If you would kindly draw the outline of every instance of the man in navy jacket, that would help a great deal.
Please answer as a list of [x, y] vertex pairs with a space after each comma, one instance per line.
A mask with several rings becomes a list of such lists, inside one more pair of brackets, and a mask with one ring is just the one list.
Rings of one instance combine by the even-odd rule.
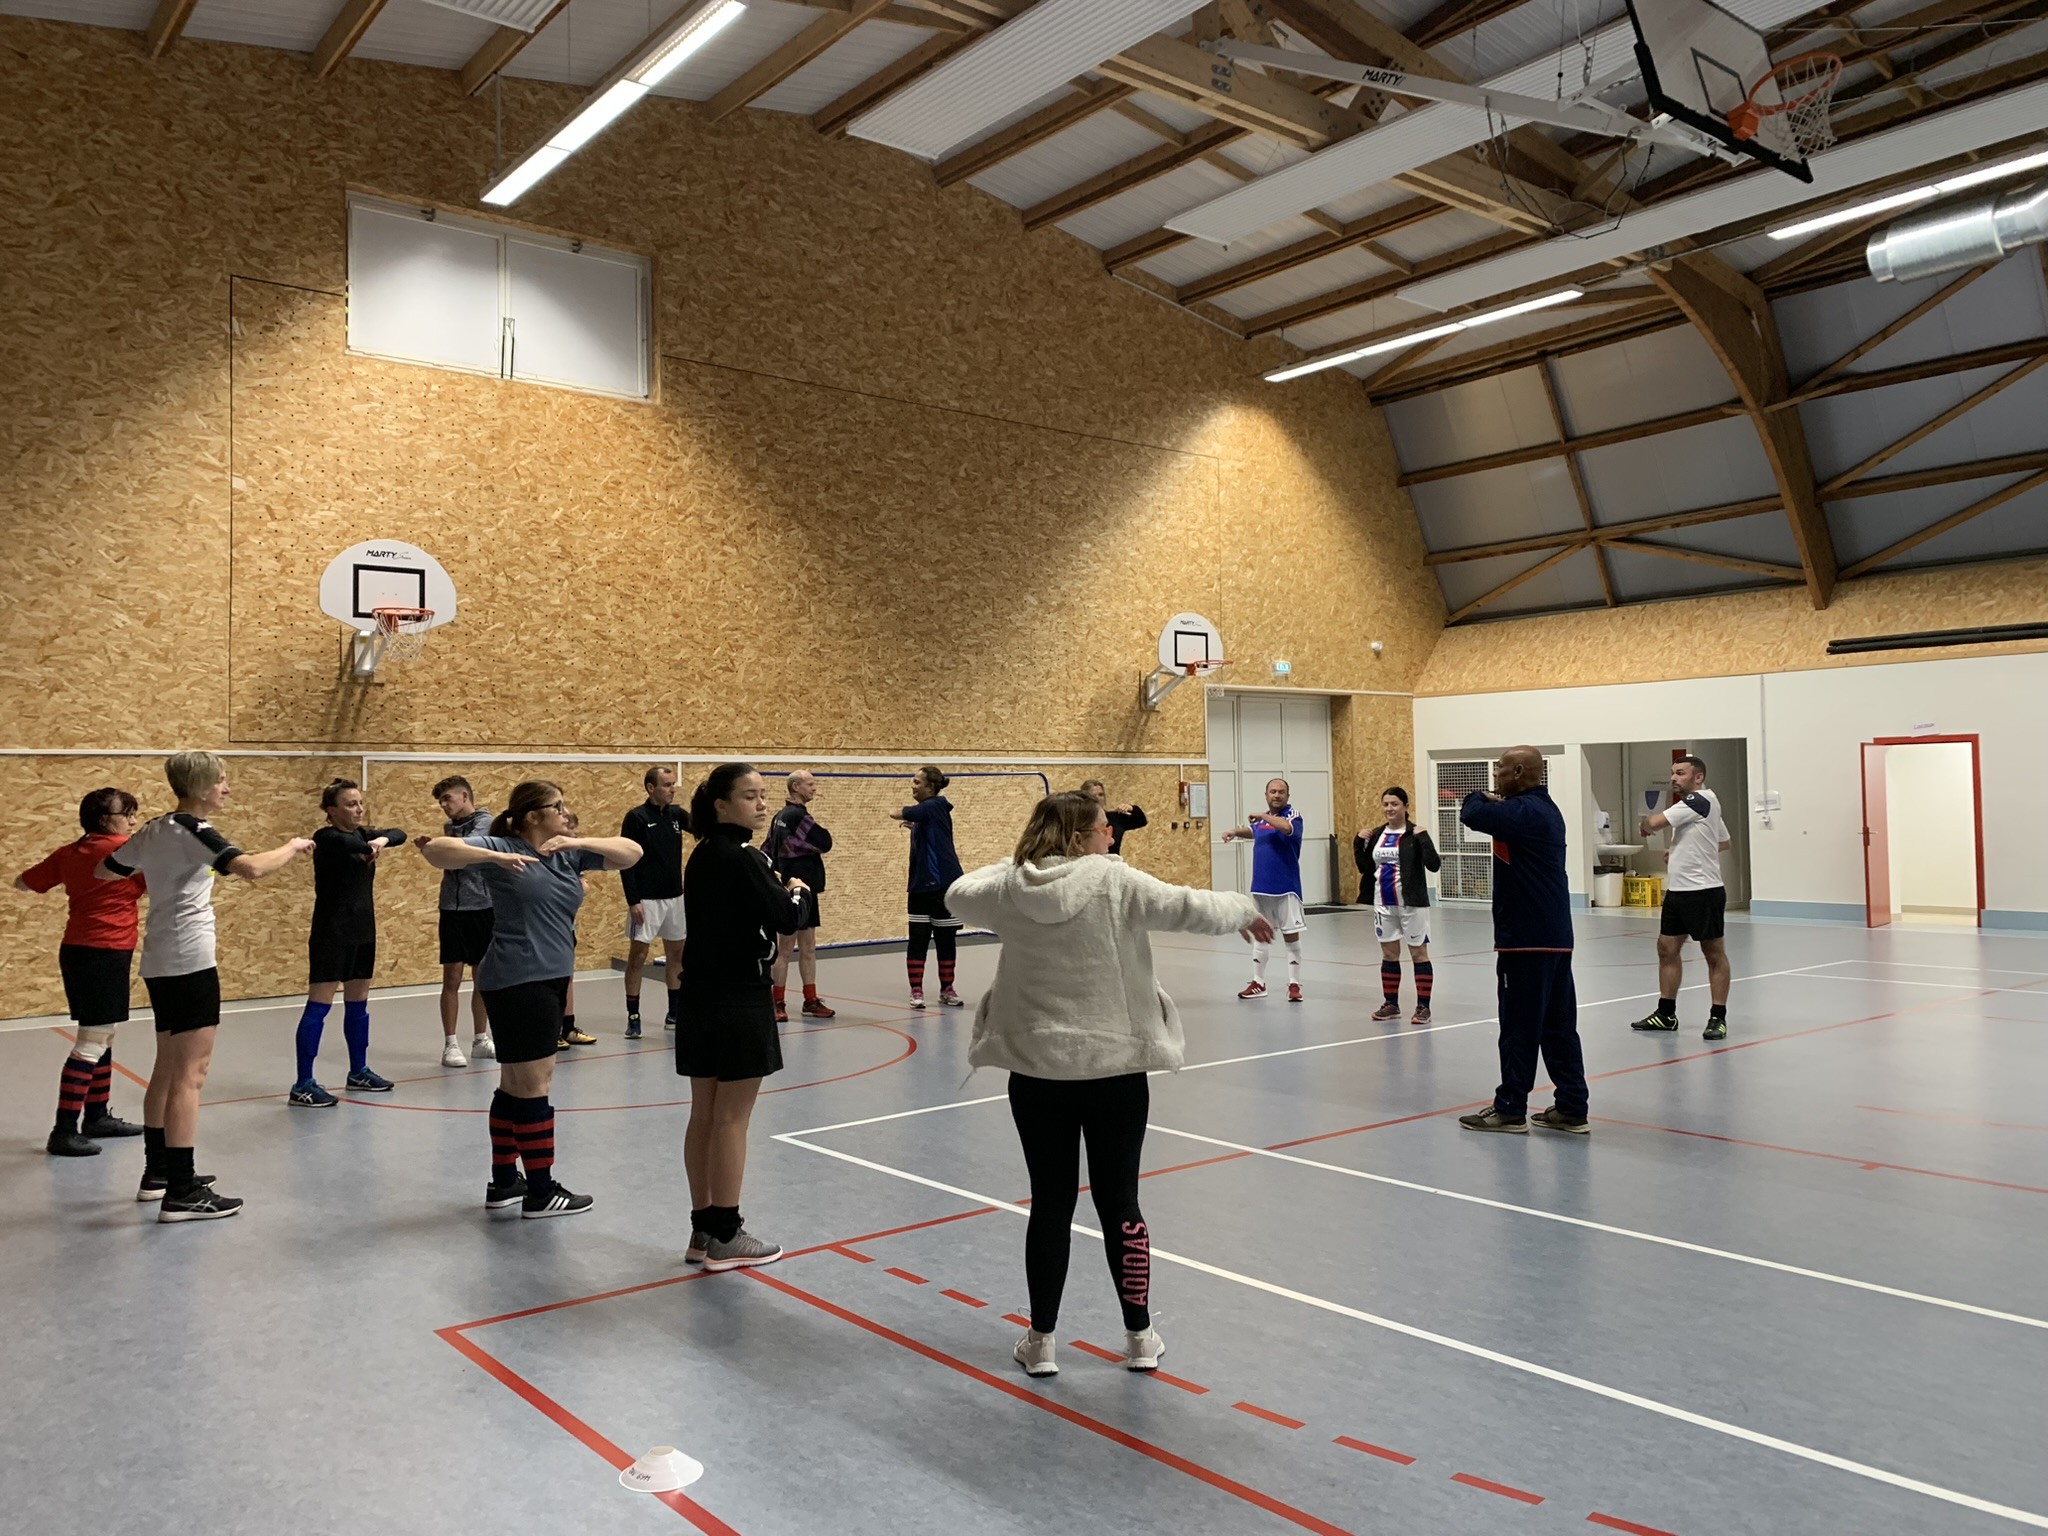
[[1542, 783], [1543, 760], [1539, 750], [1527, 745], [1508, 748], [1493, 765], [1494, 793], [1472, 791], [1459, 811], [1462, 824], [1493, 839], [1492, 906], [1495, 936], [1501, 1082], [1491, 1107], [1460, 1118], [1460, 1124], [1476, 1131], [1526, 1133], [1530, 1120], [1526, 1102], [1534, 1083], [1539, 1050], [1555, 1087], [1555, 1105], [1532, 1117], [1540, 1127], [1579, 1134], [1588, 1132], [1588, 1092], [1576, 1019], [1576, 998], [1571, 966], [1573, 942], [1563, 817]]

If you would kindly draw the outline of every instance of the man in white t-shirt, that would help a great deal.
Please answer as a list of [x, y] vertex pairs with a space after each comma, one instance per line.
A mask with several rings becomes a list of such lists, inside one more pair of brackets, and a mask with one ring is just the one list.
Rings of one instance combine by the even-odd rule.
[[1730, 968], [1724, 945], [1725, 891], [1719, 855], [1731, 845], [1718, 800], [1706, 784], [1706, 766], [1700, 757], [1688, 755], [1674, 763], [1671, 770], [1672, 801], [1662, 811], [1643, 817], [1639, 825], [1643, 837], [1668, 828], [1671, 838], [1658, 945], [1660, 996], [1656, 1010], [1631, 1026], [1638, 1031], [1677, 1031], [1676, 1000], [1683, 977], [1682, 946], [1688, 937], [1699, 943], [1708, 971], [1711, 1006], [1704, 1039], [1725, 1040]]

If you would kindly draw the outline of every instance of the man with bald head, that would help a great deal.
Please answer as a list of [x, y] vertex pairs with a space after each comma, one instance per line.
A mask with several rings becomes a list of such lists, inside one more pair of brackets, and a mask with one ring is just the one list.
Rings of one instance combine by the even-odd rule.
[[791, 772], [786, 785], [787, 803], [771, 822], [763, 848], [778, 875], [798, 878], [806, 885], [796, 931], [781, 935], [772, 969], [773, 996], [777, 1022], [787, 1022], [785, 982], [792, 952], [797, 956], [803, 989], [802, 1015], [826, 1020], [837, 1015], [819, 996], [816, 983], [816, 940], [820, 917], [819, 894], [824, 890], [826, 878], [823, 857], [832, 848], [832, 836], [814, 819], [809, 808], [817, 792], [816, 775], [806, 770]]
[[[1501, 1081], [1490, 1107], [1459, 1118], [1462, 1126], [1477, 1131], [1525, 1134], [1532, 1118], [1539, 1127], [1578, 1134], [1588, 1133], [1588, 1092], [1577, 1025], [1572, 962], [1573, 941], [1563, 818], [1543, 783], [1543, 755], [1531, 745], [1509, 747], [1492, 765], [1494, 792], [1473, 791], [1461, 805], [1461, 823], [1492, 838], [1492, 907], [1495, 937]], [[1555, 1086], [1555, 1106], [1530, 1117], [1526, 1100], [1534, 1085], [1539, 1052]]]

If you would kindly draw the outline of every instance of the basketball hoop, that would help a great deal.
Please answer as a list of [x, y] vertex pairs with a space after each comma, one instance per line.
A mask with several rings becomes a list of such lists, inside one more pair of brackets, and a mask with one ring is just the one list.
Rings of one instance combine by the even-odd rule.
[[[1775, 66], [1751, 88], [1745, 100], [1725, 114], [1732, 134], [1739, 141], [1755, 140], [1767, 118], [1782, 116], [1792, 139], [1808, 157], [1830, 148], [1836, 142], [1831, 120], [1831, 101], [1844, 67], [1840, 56], [1822, 50], [1798, 55]], [[1759, 101], [1757, 94], [1773, 83], [1780, 99], [1774, 103]]]
[[389, 606], [372, 609], [379, 660], [387, 658], [402, 663], [414, 662], [423, 652], [426, 636], [435, 612], [430, 608]]

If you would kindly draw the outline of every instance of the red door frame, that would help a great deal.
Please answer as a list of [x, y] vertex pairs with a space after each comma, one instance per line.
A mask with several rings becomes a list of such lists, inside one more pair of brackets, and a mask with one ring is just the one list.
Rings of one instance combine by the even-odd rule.
[[[1971, 750], [1971, 767], [1975, 848], [1977, 926], [1981, 928], [1986, 899], [1985, 851], [1981, 775], [1981, 741], [1979, 735], [1973, 733], [1874, 738], [1870, 745], [1889, 747], [1925, 744], [1967, 744]], [[1866, 887], [1869, 881], [1866, 869]]]

